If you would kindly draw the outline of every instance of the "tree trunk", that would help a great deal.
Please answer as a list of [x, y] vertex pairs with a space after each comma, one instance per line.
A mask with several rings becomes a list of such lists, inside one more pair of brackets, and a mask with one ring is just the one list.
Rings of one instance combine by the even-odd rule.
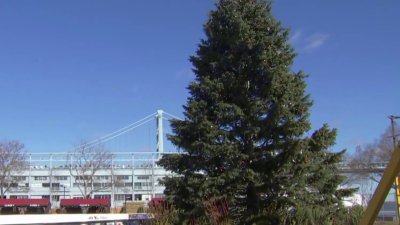
[[4, 197], [4, 193], [5, 195], [4, 191], [4, 187], [2, 185], [1, 190], [1, 199], [5, 198]]
[[255, 191], [255, 188], [253, 183], [249, 183], [247, 187], [246, 193], [247, 195], [247, 202], [246, 200], [247, 206], [247, 211], [254, 215], [256, 215], [259, 213], [260, 207], [259, 203], [259, 199]]

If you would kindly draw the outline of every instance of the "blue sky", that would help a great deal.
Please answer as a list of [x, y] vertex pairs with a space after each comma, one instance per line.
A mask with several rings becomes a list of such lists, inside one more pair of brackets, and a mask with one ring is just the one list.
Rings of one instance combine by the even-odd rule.
[[[0, 4], [0, 139], [18, 139], [24, 143], [29, 152], [54, 152], [68, 150], [83, 139], [90, 140], [120, 128], [160, 109], [181, 117], [188, 94], [186, 88], [189, 82], [194, 78], [188, 58], [194, 54], [199, 40], [203, 37], [202, 24], [206, 21], [208, 11], [214, 8], [214, 1], [204, 0], [166, 1], [162, 0], [144, 1], [104, 1], [98, 0], [68, 1], [58, 0], [24, 1], [2, 0]], [[362, 1], [278, 0], [274, 2], [273, 14], [291, 29], [291, 42], [298, 53], [293, 70], [303, 69], [309, 76], [307, 92], [311, 94], [314, 104], [310, 113], [314, 130], [326, 122], [339, 130], [335, 151], [346, 148], [351, 152], [356, 146], [372, 142], [381, 135], [389, 124], [388, 115], [400, 115], [398, 87], [400, 83], [400, 25], [400, 2], [396, 0], [376, 1]], [[153, 151], [155, 144], [155, 122], [142, 127], [116, 141], [124, 151]]]

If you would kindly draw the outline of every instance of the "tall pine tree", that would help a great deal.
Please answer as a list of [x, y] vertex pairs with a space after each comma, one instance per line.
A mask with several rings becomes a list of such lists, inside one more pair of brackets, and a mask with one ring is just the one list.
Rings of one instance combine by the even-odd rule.
[[230, 214], [238, 224], [268, 222], [278, 224], [291, 224], [295, 219], [296, 209], [313, 206], [319, 208], [327, 219], [341, 208], [340, 198], [349, 194], [352, 190], [337, 190], [342, 178], [337, 173], [336, 163], [340, 161], [342, 153], [331, 153], [327, 150], [334, 144], [336, 132], [325, 125], [310, 137], [304, 135], [310, 130], [309, 111], [312, 103], [306, 92], [305, 74], [291, 70], [295, 54], [288, 42], [288, 31], [271, 15], [271, 2], [261, 0], [221, 0], [216, 5], [216, 10], [212, 11], [204, 27], [206, 38], [200, 42], [196, 55], [190, 58], [196, 78], [189, 86], [190, 96], [184, 108], [185, 119], [172, 121], [173, 134], [169, 138], [184, 154], [169, 155], [162, 158], [160, 165], [173, 172], [176, 176], [167, 178], [163, 181], [166, 187], [165, 193], [180, 211], [180, 223], [193, 219], [197, 219], [206, 215], [205, 201], [226, 201], [230, 209]]

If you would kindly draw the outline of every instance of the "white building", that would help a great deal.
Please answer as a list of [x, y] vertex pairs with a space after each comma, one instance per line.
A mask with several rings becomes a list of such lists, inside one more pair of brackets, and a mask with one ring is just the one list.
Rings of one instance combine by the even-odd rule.
[[[94, 176], [94, 180], [90, 188], [94, 190], [90, 198], [107, 198], [111, 199], [111, 208], [123, 207], [125, 201], [137, 200], [148, 201], [155, 197], [163, 197], [164, 187], [159, 184], [159, 179], [171, 174], [155, 163], [160, 156], [158, 153], [116, 153], [111, 164], [97, 171]], [[65, 154], [50, 154], [43, 153], [39, 154], [31, 154], [29, 160], [29, 166], [23, 173], [13, 175], [16, 181], [6, 193], [6, 198], [49, 198], [51, 203], [51, 208], [58, 208], [60, 203], [60, 199], [83, 198], [76, 175], [70, 167], [74, 164], [69, 162]]]

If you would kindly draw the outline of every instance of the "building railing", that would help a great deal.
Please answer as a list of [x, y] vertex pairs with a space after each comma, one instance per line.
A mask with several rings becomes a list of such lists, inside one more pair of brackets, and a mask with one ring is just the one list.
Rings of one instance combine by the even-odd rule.
[[388, 162], [383, 162], [363, 163], [358, 163], [346, 162], [342, 162], [338, 164], [338, 168], [340, 172], [347, 173], [362, 172], [377, 173], [381, 173], [386, 169]]
[[30, 188], [28, 187], [13, 187], [11, 188], [10, 188], [9, 192], [19, 193], [22, 192], [29, 192], [30, 190]]
[[[158, 153], [150, 152], [114, 152], [113, 155], [112, 163], [106, 167], [108, 168], [129, 169], [136, 168], [155, 168], [159, 167], [157, 164], [158, 160], [162, 158], [163, 155], [176, 154], [180, 154], [175, 152]], [[50, 168], [55, 169], [65, 169], [74, 168], [77, 164], [71, 154], [67, 153], [30, 153], [28, 159], [29, 165], [27, 169], [46, 170]]]

